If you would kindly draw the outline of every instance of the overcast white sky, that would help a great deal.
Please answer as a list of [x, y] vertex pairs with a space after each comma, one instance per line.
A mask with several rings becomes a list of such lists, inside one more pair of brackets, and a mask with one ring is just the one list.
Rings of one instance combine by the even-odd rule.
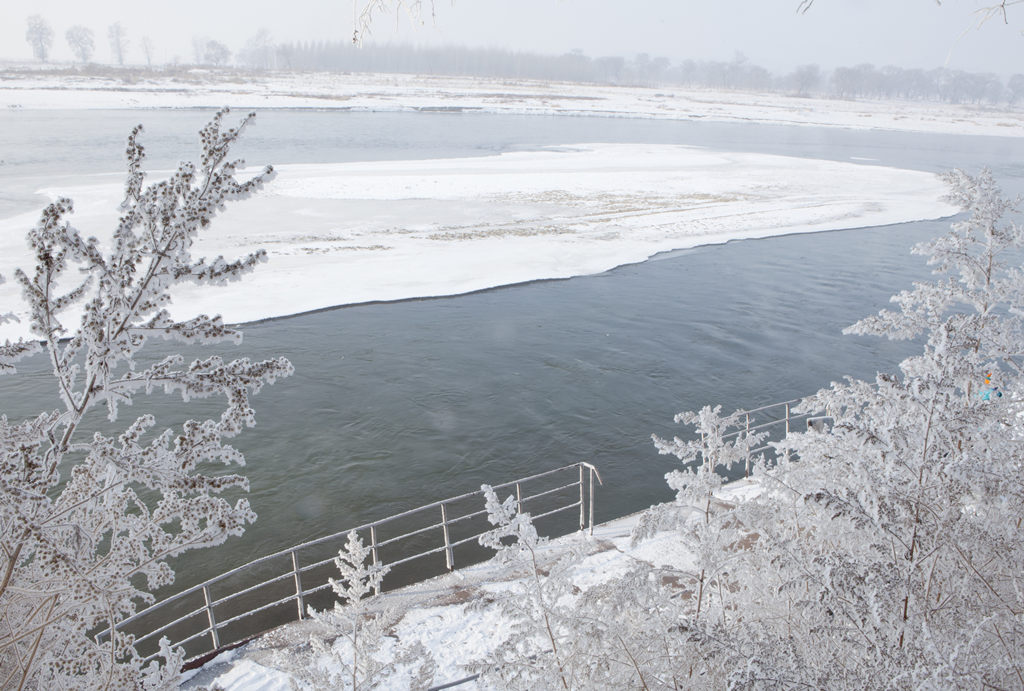
[[[1024, 5], [1011, 9], [1009, 27], [999, 17], [976, 30], [977, 10], [998, 0], [944, 0], [941, 6], [933, 0], [818, 0], [807, 14], [796, 13], [798, 0], [453, 0], [437, 0], [435, 20], [427, 14], [421, 27], [393, 14], [377, 17], [370, 40], [377, 43], [398, 42], [484, 46], [557, 54], [577, 49], [590, 56], [648, 54], [676, 62], [687, 58], [730, 60], [738, 53], [775, 72], [784, 72], [800, 64], [817, 63], [827, 68], [864, 63], [930, 68], [939, 66], [1006, 75], [1024, 71]], [[63, 35], [70, 26], [80, 24], [92, 29], [96, 38], [95, 62], [111, 61], [106, 26], [119, 20], [130, 38], [128, 61], [143, 62], [139, 40], [147, 35], [153, 43], [157, 61], [192, 60], [192, 37], [203, 36], [221, 41], [235, 52], [262, 27], [268, 29], [275, 40], [350, 40], [353, 29], [353, 0], [173, 0], [169, 2], [132, 0], [3, 0], [0, 6], [0, 58], [31, 60], [31, 50], [25, 39], [26, 18], [40, 13], [55, 31], [51, 60], [69, 60], [71, 55]]]

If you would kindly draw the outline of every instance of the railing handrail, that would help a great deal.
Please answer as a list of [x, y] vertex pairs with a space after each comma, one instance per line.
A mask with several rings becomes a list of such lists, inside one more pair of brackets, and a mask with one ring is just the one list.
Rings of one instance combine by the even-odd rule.
[[[392, 567], [428, 555], [444, 552], [448, 571], [455, 569], [453, 551], [456, 547], [476, 539], [483, 533], [454, 540], [449, 537], [448, 526], [479, 517], [484, 511], [450, 517], [446, 507], [462, 500], [484, 495], [479, 489], [440, 500], [295, 545], [257, 558], [180, 591], [118, 622], [111, 628], [119, 629], [129, 625], [189, 596], [202, 593], [203, 604], [152, 629], [136, 637], [135, 644], [149, 640], [205, 612], [208, 624], [171, 645], [183, 645], [209, 635], [214, 651], [221, 648], [218, 632], [231, 623], [266, 609], [293, 601], [297, 603], [298, 620], [303, 618], [304, 598], [330, 586], [326, 583], [316, 583], [310, 588], [303, 587], [302, 574], [330, 563], [331, 558], [300, 566], [297, 555], [302, 551], [342, 539], [352, 532], [370, 531], [373, 563], [381, 563], [377, 551], [379, 547], [431, 530], [444, 529], [444, 540], [440, 546], [387, 562]], [[589, 503], [589, 529], [593, 531], [594, 499], [593, 477], [601, 481], [596, 467], [589, 463], [581, 461], [491, 486], [496, 491], [514, 487], [518, 505], [580, 486], [578, 499], [535, 515], [537, 519], [579, 507], [579, 530], [587, 527], [585, 505]], [[288, 596], [232, 614], [218, 622], [214, 609], [239, 597], [291, 578], [295, 580], [295, 588]], [[291, 567], [255, 584], [243, 586], [216, 599], [211, 596], [210, 587], [238, 574], [290, 555]], [[439, 508], [441, 512], [441, 523], [431, 521], [431, 525], [378, 542], [376, 530], [383, 525]], [[578, 476], [566, 484], [559, 482], [554, 488], [547, 487], [530, 495], [522, 496], [521, 484], [579, 468]], [[590, 478], [589, 492], [584, 493], [584, 472]], [[108, 636], [112, 629], [107, 627], [98, 637]], [[213, 651], [208, 650], [192, 657], [189, 661]], [[155, 658], [156, 652], [143, 660]]]
[[[481, 494], [481, 489], [470, 492], [430, 503], [351, 528], [304, 542], [252, 560], [172, 595], [119, 622], [118, 626], [130, 623], [172, 602], [188, 596], [240, 572], [309, 547], [315, 546], [347, 536], [351, 532], [361, 532], [426, 510]], [[582, 461], [492, 486], [495, 491], [583, 465], [596, 473], [596, 468], [588, 463]], [[426, 530], [441, 524], [422, 529]]]

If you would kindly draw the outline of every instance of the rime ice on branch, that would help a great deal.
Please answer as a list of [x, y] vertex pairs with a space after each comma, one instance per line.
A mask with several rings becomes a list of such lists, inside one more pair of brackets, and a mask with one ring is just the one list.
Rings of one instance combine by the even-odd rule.
[[[72, 201], [63, 198], [48, 206], [27, 237], [36, 257], [34, 270], [15, 273], [29, 306], [31, 329], [42, 341], [0, 344], [0, 374], [12, 373], [15, 360], [42, 349], [50, 359], [62, 407], [18, 423], [0, 419], [0, 686], [39, 688], [128, 688], [156, 685], [176, 676], [182, 653], [164, 648], [165, 665], [150, 664], [144, 670], [127, 634], [97, 639], [90, 636], [134, 612], [138, 604], [154, 601], [150, 591], [174, 581], [167, 559], [188, 550], [218, 545], [256, 519], [245, 498], [230, 500], [218, 495], [247, 491], [247, 478], [234, 473], [204, 474], [200, 467], [210, 462], [244, 465], [242, 453], [223, 442], [255, 422], [248, 396], [293, 371], [285, 358], [256, 362], [208, 357], [186, 364], [179, 354], [138, 370], [135, 358], [150, 338], [206, 344], [242, 338], [216, 316], [199, 315], [180, 322], [169, 315], [170, 289], [183, 282], [214, 286], [237, 279], [267, 258], [262, 250], [236, 260], [195, 258], [191, 251], [198, 236], [228, 203], [248, 197], [274, 176], [271, 167], [242, 182], [235, 177], [241, 162], [228, 160], [229, 149], [253, 117], [250, 113], [237, 127], [223, 128], [224, 109], [201, 130], [202, 154], [198, 165], [183, 162], [170, 178], [146, 186], [139, 126], [132, 131], [127, 144], [128, 173], [121, 217], [108, 249], [84, 236], [65, 219], [72, 212]], [[219, 419], [189, 420], [178, 430], [155, 431], [155, 418], [145, 413], [126, 426], [120, 436], [83, 435], [79, 427], [90, 410], [102, 404], [111, 423], [117, 421], [119, 405], [159, 389], [188, 400], [223, 395], [227, 404]], [[72, 304], [84, 310], [77, 328], [64, 323]]]

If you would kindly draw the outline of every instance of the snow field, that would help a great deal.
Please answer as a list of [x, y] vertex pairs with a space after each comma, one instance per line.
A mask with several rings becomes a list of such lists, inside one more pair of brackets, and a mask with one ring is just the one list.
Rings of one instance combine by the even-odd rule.
[[195, 70], [172, 75], [126, 80], [105, 76], [7, 72], [0, 84], [0, 109], [218, 108], [226, 105], [242, 109], [303, 108], [367, 111], [465, 111], [510, 114], [575, 115], [725, 122], [770, 123], [861, 129], [1024, 137], [1024, 112], [1016, 109], [921, 102], [860, 101], [797, 97], [780, 94], [698, 89], [671, 86], [641, 87], [548, 82], [535, 80], [383, 74], [290, 73], [286, 72], [238, 74], [233, 71]]

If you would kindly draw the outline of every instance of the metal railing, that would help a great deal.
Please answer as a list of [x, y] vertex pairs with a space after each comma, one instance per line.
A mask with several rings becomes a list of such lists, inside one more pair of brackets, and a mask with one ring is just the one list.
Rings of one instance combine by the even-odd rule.
[[[383, 589], [390, 589], [456, 569], [456, 555], [465, 566], [486, 559], [491, 553], [477, 544], [478, 537], [492, 528], [487, 522], [481, 489], [436, 502], [291, 547], [257, 559], [177, 593], [115, 624], [115, 629], [135, 634], [135, 645], [146, 661], [156, 658], [159, 638], [166, 636], [174, 646], [184, 646], [189, 662], [288, 622], [305, 618], [308, 606], [326, 607], [335, 600], [327, 578], [337, 574], [333, 560], [353, 529], [369, 545], [373, 563], [387, 565], [395, 576]], [[578, 510], [578, 529], [594, 528], [594, 478], [601, 479], [594, 465], [580, 462], [493, 486], [496, 492], [513, 489], [520, 512], [529, 510], [534, 522], [561, 516], [561, 524], [552, 527], [569, 533], [566, 514]], [[98, 635], [110, 636], [110, 628]], [[443, 554], [443, 567], [438, 557]]]
[[749, 478], [751, 460], [757, 454], [765, 452], [775, 453], [771, 442], [779, 441], [792, 431], [812, 430], [821, 432], [826, 430], [828, 423], [832, 418], [817, 411], [813, 411], [793, 414], [792, 407], [804, 399], [793, 399], [788, 401], [770, 404], [756, 408], [738, 411], [744, 422], [744, 428], [724, 435], [723, 440], [733, 439], [742, 434], [764, 432], [766, 436], [760, 446], [748, 449], [745, 463], [744, 476]]

